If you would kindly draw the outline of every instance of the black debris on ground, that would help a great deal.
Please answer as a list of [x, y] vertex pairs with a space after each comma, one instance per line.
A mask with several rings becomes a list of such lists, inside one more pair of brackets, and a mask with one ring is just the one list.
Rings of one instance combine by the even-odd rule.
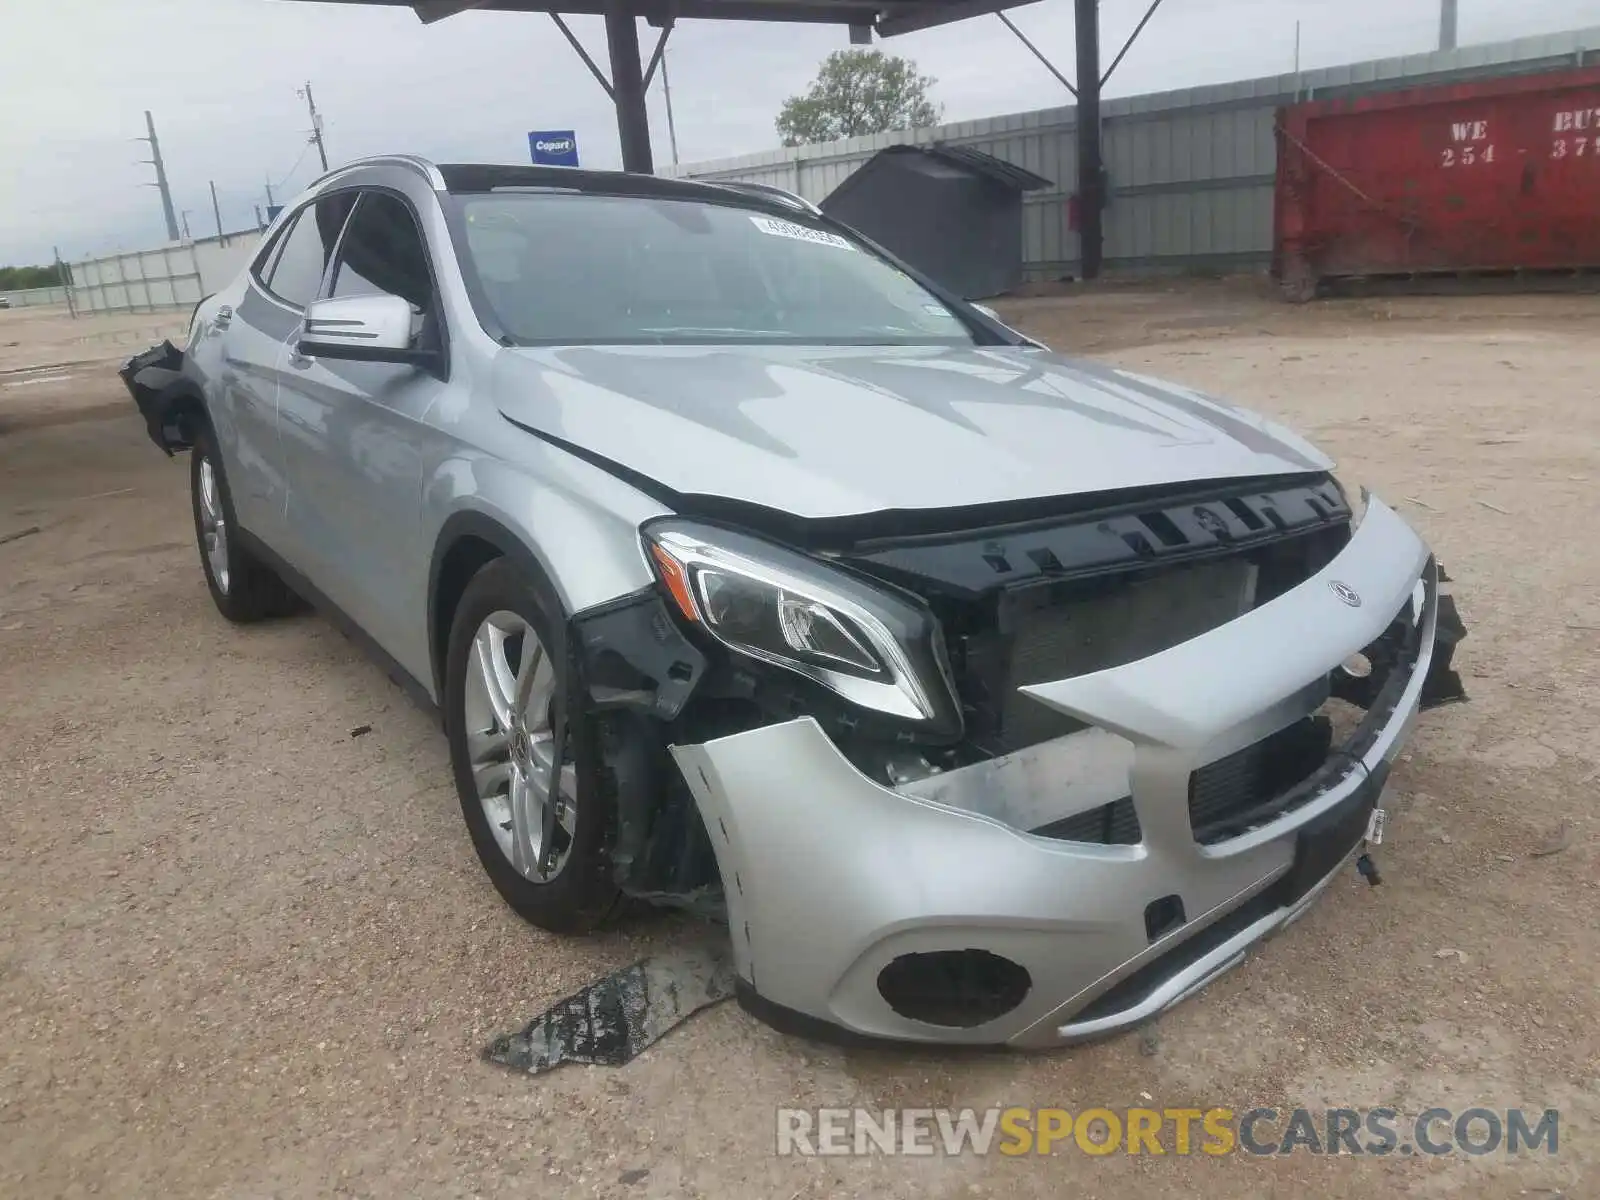
[[733, 994], [735, 974], [728, 947], [702, 947], [671, 954], [651, 956], [624, 967], [555, 1004], [518, 1033], [498, 1036], [485, 1048], [484, 1057], [491, 1062], [535, 1075], [567, 1062], [614, 1066], [624, 1065], [694, 1013]]

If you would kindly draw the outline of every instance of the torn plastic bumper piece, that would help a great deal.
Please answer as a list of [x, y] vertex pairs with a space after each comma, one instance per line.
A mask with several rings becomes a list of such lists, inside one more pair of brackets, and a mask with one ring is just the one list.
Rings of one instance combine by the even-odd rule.
[[168, 339], [129, 359], [118, 372], [143, 416], [151, 440], [170, 457], [176, 449], [187, 449], [192, 443], [179, 415], [177, 400], [190, 394], [189, 386], [182, 372], [183, 354]]
[[1421, 707], [1426, 710], [1466, 701], [1468, 697], [1459, 674], [1453, 667], [1453, 654], [1458, 643], [1466, 637], [1467, 631], [1457, 609], [1454, 596], [1450, 592], [1451, 578], [1441, 565], [1438, 570], [1440, 585], [1439, 609], [1433, 661], [1422, 688]]
[[622, 968], [555, 1004], [517, 1033], [499, 1036], [484, 1049], [485, 1060], [530, 1074], [540, 1074], [566, 1062], [622, 1066], [696, 1012], [733, 994], [734, 972], [725, 948], [706, 946], [646, 958]]
[[[1056, 742], [891, 789], [863, 776], [808, 717], [672, 750], [710, 832], [725, 887], [741, 1000], [767, 1020], [862, 1038], [1042, 1048], [1101, 1036], [1151, 1018], [1243, 960], [1248, 947], [1296, 919], [1361, 848], [1370, 813], [1413, 724], [1434, 654], [1440, 607], [1436, 570], [1425, 545], [1392, 510], [1375, 500], [1349, 544], [1323, 571], [1242, 617], [1160, 653], [1091, 674], [1027, 687], [1025, 693], [1089, 724], [1116, 771], [1125, 770], [1139, 832], [1133, 844], [1099, 844], [1041, 836], [1006, 815], [1088, 804]], [[1398, 625], [1405, 629], [1404, 648], [1358, 731], [1293, 800], [1216, 841], [1200, 841], [1188, 807], [1193, 773], [1314, 714], [1329, 697], [1329, 674]], [[954, 1019], [929, 1000], [941, 988], [946, 997], [975, 997], [978, 1021]]]
[[708, 669], [705, 655], [684, 637], [655, 587], [577, 613], [570, 621], [569, 644], [575, 648], [575, 669], [596, 738], [597, 763], [615, 803], [617, 826], [611, 856], [617, 884], [629, 896], [719, 919], [724, 911], [714, 860], [693, 802], [665, 753], [660, 728], [678, 717]]

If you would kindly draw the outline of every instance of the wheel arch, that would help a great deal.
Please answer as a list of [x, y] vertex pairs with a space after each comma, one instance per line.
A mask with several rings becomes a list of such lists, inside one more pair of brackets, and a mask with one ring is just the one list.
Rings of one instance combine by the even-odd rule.
[[434, 692], [442, 708], [449, 632], [455, 611], [472, 577], [488, 563], [501, 557], [513, 561], [538, 594], [538, 599], [563, 635], [568, 615], [545, 566], [522, 538], [494, 516], [477, 510], [459, 510], [446, 519], [436, 539], [430, 565], [427, 595], [427, 621], [429, 660]]

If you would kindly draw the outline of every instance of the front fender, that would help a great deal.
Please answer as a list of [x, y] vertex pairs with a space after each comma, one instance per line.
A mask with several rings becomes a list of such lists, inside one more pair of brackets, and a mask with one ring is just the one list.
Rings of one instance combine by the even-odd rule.
[[[603, 470], [507, 425], [504, 430], [509, 444], [496, 454], [464, 449], [440, 464], [424, 485], [424, 526], [431, 531], [433, 549], [428, 579], [428, 626], [432, 630], [435, 680], [439, 680], [439, 634], [451, 617], [439, 609], [452, 550], [465, 538], [487, 543], [496, 553], [524, 561], [527, 576], [549, 590], [542, 600], [561, 611], [551, 614], [560, 619], [655, 585], [638, 536], [639, 525], [669, 511]], [[502, 456], [514, 448], [514, 459]]]

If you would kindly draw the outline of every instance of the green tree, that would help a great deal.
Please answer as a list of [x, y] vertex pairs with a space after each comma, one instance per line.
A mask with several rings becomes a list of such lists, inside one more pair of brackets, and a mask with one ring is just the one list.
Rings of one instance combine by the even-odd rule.
[[880, 50], [855, 50], [834, 51], [827, 57], [807, 93], [786, 100], [774, 124], [785, 146], [830, 141], [894, 129], [931, 126], [939, 121], [942, 109], [927, 97], [936, 80], [917, 73], [915, 64], [908, 59], [886, 55]]
[[0, 291], [26, 290], [45, 287], [58, 286], [62, 283], [61, 275], [56, 265], [44, 266], [0, 267]]

